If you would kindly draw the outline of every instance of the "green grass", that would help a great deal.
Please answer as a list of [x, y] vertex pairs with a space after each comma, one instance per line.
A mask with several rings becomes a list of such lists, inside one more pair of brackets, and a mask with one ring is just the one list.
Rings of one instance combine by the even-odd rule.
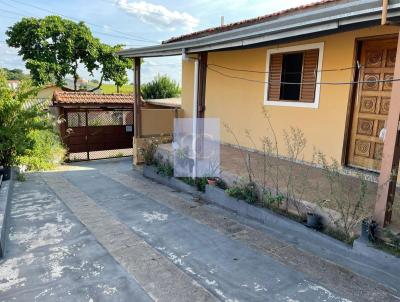
[[[101, 88], [100, 88], [102, 93], [110, 94], [113, 93], [117, 93], [117, 87], [113, 84], [102, 84]], [[133, 93], [133, 85], [125, 85], [121, 87], [119, 93]]]

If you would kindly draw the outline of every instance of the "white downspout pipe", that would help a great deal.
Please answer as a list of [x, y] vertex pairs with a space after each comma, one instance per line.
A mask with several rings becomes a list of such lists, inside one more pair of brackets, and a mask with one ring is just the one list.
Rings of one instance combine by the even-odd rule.
[[193, 157], [194, 163], [192, 172], [192, 176], [193, 180], [196, 177], [197, 173], [197, 156], [196, 152], [197, 138], [197, 120], [198, 98], [198, 80], [199, 82], [198, 75], [199, 63], [198, 59], [195, 59], [194, 64], [194, 87], [193, 92], [194, 90], [193, 101], [193, 105], [192, 126], [192, 143]]

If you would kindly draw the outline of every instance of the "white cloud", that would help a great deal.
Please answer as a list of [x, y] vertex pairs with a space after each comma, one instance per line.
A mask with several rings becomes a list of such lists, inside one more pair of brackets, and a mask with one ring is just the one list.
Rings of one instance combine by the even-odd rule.
[[160, 5], [153, 4], [145, 1], [128, 2], [128, 0], [117, 0], [117, 5], [128, 13], [138, 17], [141, 21], [154, 26], [160, 30], [174, 30], [180, 28], [191, 31], [197, 26], [199, 22], [196, 18], [189, 14], [185, 12], [181, 12], [170, 10], [164, 6]]

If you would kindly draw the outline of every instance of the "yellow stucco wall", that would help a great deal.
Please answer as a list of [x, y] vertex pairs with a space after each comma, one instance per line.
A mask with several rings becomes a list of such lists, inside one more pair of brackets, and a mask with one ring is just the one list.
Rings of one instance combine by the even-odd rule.
[[173, 124], [175, 116], [179, 116], [181, 109], [141, 109], [142, 119], [142, 136], [156, 136], [161, 134], [166, 135], [171, 135], [173, 132]]
[[[245, 129], [250, 131], [259, 148], [261, 148], [260, 138], [268, 133], [265, 120], [262, 111], [263, 107], [267, 109], [278, 137], [281, 153], [285, 154], [283, 131], [291, 126], [300, 128], [304, 133], [307, 140], [306, 156], [305, 160], [310, 160], [313, 153], [314, 147], [331, 157], [341, 161], [345, 129], [345, 125], [351, 85], [335, 86], [322, 85], [320, 92], [320, 100], [318, 109], [307, 108], [264, 106], [264, 84], [243, 81], [222, 76], [209, 69], [207, 73], [206, 94], [206, 117], [216, 117], [221, 119], [221, 140], [225, 143], [235, 143], [232, 137], [222, 126], [224, 122], [231, 127], [239, 139], [242, 146], [253, 148], [251, 142], [246, 138]], [[397, 27], [376, 27], [331, 35], [299, 42], [252, 49], [208, 53], [208, 64], [216, 64], [237, 69], [257, 70], [265, 71], [267, 49], [321, 42], [324, 42], [324, 49], [322, 69], [330, 69], [345, 68], [354, 65], [356, 38], [389, 34], [398, 32]], [[194, 62], [183, 62], [182, 83], [182, 107], [185, 117], [192, 116]], [[322, 82], [352, 81], [353, 77], [352, 70], [344, 71], [322, 72]], [[265, 81], [265, 75], [261, 73], [250, 73], [234, 71], [211, 67], [227, 74], [261, 81]]]

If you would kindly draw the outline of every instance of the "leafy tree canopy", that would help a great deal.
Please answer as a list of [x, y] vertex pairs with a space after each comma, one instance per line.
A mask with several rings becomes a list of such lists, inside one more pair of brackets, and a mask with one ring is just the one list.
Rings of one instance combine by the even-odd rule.
[[25, 74], [24, 74], [22, 70], [20, 69], [11, 69], [3, 68], [7, 80], [21, 80], [26, 79], [30, 76]]
[[79, 65], [83, 65], [92, 76], [95, 70], [99, 70], [102, 74], [99, 86], [92, 90], [100, 88], [102, 80], [110, 81], [114, 81], [117, 85], [121, 86], [127, 82], [126, 69], [131, 67], [131, 63], [129, 59], [120, 58], [115, 52], [122, 49], [122, 45], [111, 46], [101, 43], [99, 39], [94, 37], [88, 27], [82, 22], [77, 23], [57, 16], [48, 16], [42, 19], [32, 18], [24, 18], [9, 28], [6, 33], [8, 37], [7, 44], [11, 47], [19, 48], [19, 52], [26, 64], [26, 68], [30, 71], [33, 82], [37, 85], [42, 85], [50, 82], [54, 82], [59, 86], [63, 86], [67, 75], [72, 75], [74, 82], [74, 87], [77, 91], [78, 69]]
[[141, 92], [144, 99], [157, 99], [177, 97], [180, 95], [181, 91], [179, 84], [175, 81], [171, 79], [166, 75], [161, 76], [157, 75], [152, 81], [141, 86]]

